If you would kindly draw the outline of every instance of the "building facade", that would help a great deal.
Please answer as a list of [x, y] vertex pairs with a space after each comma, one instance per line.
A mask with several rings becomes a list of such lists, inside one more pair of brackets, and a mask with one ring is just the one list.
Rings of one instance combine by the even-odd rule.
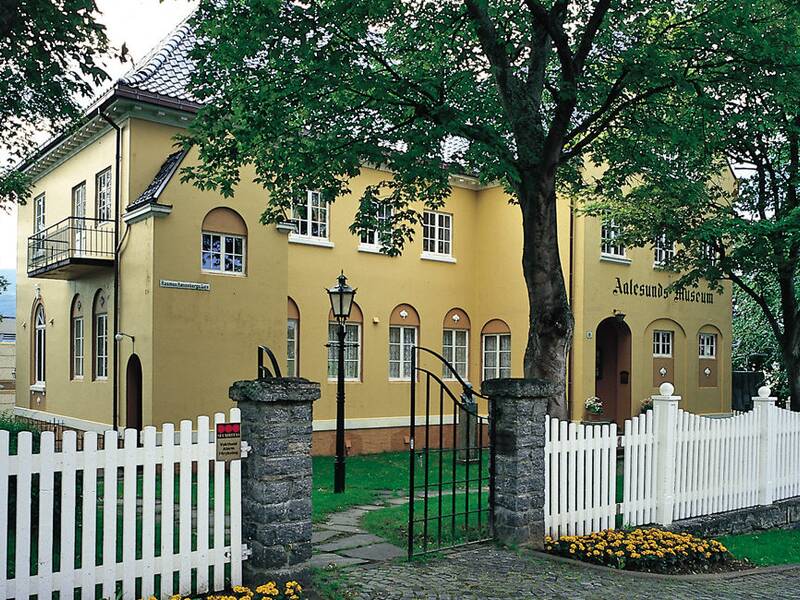
[[[197, 152], [176, 151], [174, 140], [199, 107], [184, 88], [192, 66], [185, 57], [194, 40], [185, 24], [96, 104], [80, 130], [53, 140], [25, 167], [35, 180], [32, 200], [18, 211], [17, 406], [86, 422], [137, 426], [180, 420], [229, 408], [227, 389], [232, 381], [255, 376], [257, 346], [268, 345], [278, 356], [284, 373], [323, 382], [322, 399], [315, 405], [314, 452], [332, 453], [335, 410], [336, 371], [330, 303], [325, 291], [343, 268], [358, 293], [347, 331], [346, 377], [348, 446], [353, 453], [403, 448], [408, 436], [411, 347], [421, 345], [443, 353], [475, 387], [487, 378], [521, 376], [529, 313], [521, 263], [522, 233], [520, 213], [499, 186], [481, 186], [471, 176], [455, 177], [446, 206], [424, 214], [424, 224], [399, 257], [383, 255], [376, 235], [354, 236], [349, 230], [363, 188], [391, 175], [366, 166], [351, 185], [353, 193], [327, 205], [314, 190], [307, 192], [287, 224], [263, 226], [259, 221], [267, 196], [246, 168], [233, 199], [180, 182], [180, 168], [197, 164]], [[731, 298], [727, 286], [721, 294], [702, 287], [676, 296], [665, 291], [676, 276], [658, 265], [673, 248], [660, 242], [653, 248], [622, 248], [615, 240], [615, 225], [575, 214], [568, 197], [558, 199], [561, 254], [576, 324], [569, 377], [570, 412], [573, 419], [586, 419], [584, 400], [596, 394], [604, 403], [602, 419], [619, 422], [640, 412], [641, 402], [666, 381], [673, 382], [690, 411], [725, 414], [730, 409]]]

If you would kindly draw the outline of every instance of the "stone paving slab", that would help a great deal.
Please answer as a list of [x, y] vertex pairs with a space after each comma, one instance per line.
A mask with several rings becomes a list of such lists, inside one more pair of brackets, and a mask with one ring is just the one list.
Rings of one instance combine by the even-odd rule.
[[365, 530], [359, 527], [346, 525], [328, 523], [317, 525], [319, 530], [326, 530], [349, 533], [362, 534], [368, 533]]
[[346, 557], [331, 553], [314, 554], [307, 563], [311, 568], [325, 568], [331, 565], [334, 565], [338, 567], [343, 567], [357, 565], [366, 563], [366, 560], [353, 557]]
[[313, 531], [312, 536], [312, 544], [316, 545], [324, 542], [329, 539], [337, 536], [342, 535], [342, 532], [334, 530], [326, 530], [317, 530]]
[[439, 558], [410, 562], [377, 562], [348, 568], [342, 572], [354, 600], [398, 600], [413, 599], [458, 600], [526, 600], [539, 599], [658, 600], [671, 598], [676, 600], [765, 599], [785, 599], [800, 600], [800, 566], [787, 570], [748, 574], [731, 578], [723, 576], [689, 580], [648, 577], [556, 561], [526, 552], [499, 548], [492, 545], [480, 545], [447, 553]]
[[319, 545], [314, 549], [324, 552], [335, 552], [341, 550], [360, 547], [385, 541], [384, 539], [378, 536], [370, 534], [358, 534], [349, 536]]
[[354, 509], [349, 509], [349, 510], [331, 515], [326, 523], [338, 525], [358, 526], [362, 517], [368, 512], [366, 511]]
[[387, 542], [383, 542], [365, 546], [341, 550], [340, 554], [350, 557], [359, 558], [371, 561], [386, 561], [401, 557], [406, 556], [406, 552], [402, 549], [394, 545]]

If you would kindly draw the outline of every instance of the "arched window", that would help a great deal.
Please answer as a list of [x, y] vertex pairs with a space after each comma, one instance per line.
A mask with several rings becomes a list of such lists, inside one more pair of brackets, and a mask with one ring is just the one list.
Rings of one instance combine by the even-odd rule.
[[108, 378], [108, 360], [109, 356], [108, 347], [108, 317], [107, 298], [102, 290], [98, 290], [95, 296], [93, 306], [93, 318], [94, 334], [93, 339], [94, 371], [93, 375], [94, 379], [102, 380]]
[[42, 304], [38, 303], [34, 311], [33, 346], [33, 375], [34, 385], [42, 390], [44, 389], [46, 378], [46, 317], [44, 308]]
[[[466, 313], [461, 309], [453, 307], [445, 316], [443, 324], [442, 355], [454, 367], [455, 371], [461, 378], [466, 380], [468, 376], [470, 320]], [[455, 379], [452, 370], [443, 364], [443, 379]]]
[[85, 324], [82, 309], [82, 301], [80, 295], [77, 293], [73, 299], [71, 310], [71, 333], [70, 354], [71, 358], [70, 362], [71, 374], [71, 379], [81, 379], [84, 377], [85, 335]]
[[482, 347], [482, 372], [483, 380], [511, 377], [511, 330], [505, 322], [499, 319], [493, 319], [486, 323], [481, 331]]
[[205, 216], [202, 227], [201, 268], [204, 272], [242, 275], [246, 274], [246, 250], [247, 228], [243, 219], [236, 211], [225, 207], [219, 207], [212, 210]]
[[287, 364], [286, 377], [295, 377], [299, 376], [299, 332], [300, 314], [298, 306], [290, 296], [288, 302], [287, 314], [288, 318], [287, 323]]
[[389, 379], [411, 381], [411, 358], [414, 346], [418, 345], [420, 320], [418, 313], [413, 307], [407, 304], [399, 304], [392, 312], [390, 317], [389, 338]]
[[[350, 315], [345, 325], [345, 354], [344, 358], [345, 380], [350, 381], [359, 381], [361, 377], [361, 359], [363, 314], [359, 306], [353, 301]], [[338, 329], [339, 325], [336, 321], [331, 310], [328, 319], [328, 379], [334, 379], [338, 378]]]

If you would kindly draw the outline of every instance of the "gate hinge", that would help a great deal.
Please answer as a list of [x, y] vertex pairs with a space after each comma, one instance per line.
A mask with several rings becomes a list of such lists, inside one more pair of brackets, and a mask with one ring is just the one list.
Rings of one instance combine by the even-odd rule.
[[249, 559], [252, 554], [252, 550], [245, 544], [242, 544], [242, 560], [246, 560]]
[[241, 444], [241, 458], [245, 458], [250, 455], [249, 454], [252, 449], [252, 448], [247, 441], [242, 441]]

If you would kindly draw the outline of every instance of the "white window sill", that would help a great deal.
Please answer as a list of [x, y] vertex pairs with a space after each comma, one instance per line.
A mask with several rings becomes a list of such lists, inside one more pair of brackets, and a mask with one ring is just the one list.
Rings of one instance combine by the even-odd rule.
[[613, 255], [607, 254], [601, 254], [600, 259], [602, 261], [628, 265], [632, 263], [631, 259], [624, 256]]
[[423, 252], [420, 256], [421, 259], [455, 264], [457, 261], [453, 256], [449, 255], [439, 254], [427, 252]]
[[106, 376], [99, 376], [95, 378], [95, 381], [108, 381], [108, 377]]
[[327, 238], [321, 238], [306, 236], [290, 233], [288, 237], [288, 242], [294, 243], [328, 248], [332, 248], [336, 245]]
[[361, 252], [376, 254], [387, 256], [382, 250], [381, 246], [369, 244], [360, 243], [357, 249]]
[[[361, 379], [349, 378], [345, 378], [344, 381], [346, 383], [361, 383]], [[331, 384], [334, 384], [338, 382], [338, 378], [327, 378], [327, 382]]]
[[670, 359], [674, 357], [671, 355], [663, 355], [653, 354], [653, 358], [666, 359]]
[[391, 383], [411, 383], [411, 378], [391, 378], [390, 376], [389, 381]]
[[246, 273], [242, 273], [221, 271], [202, 269], [201, 268], [201, 272], [205, 274], [217, 276], [238, 277], [246, 277]]
[[45, 383], [35, 383], [37, 384], [33, 384], [29, 387], [31, 392], [41, 393], [45, 393], [46, 391], [46, 387]]

